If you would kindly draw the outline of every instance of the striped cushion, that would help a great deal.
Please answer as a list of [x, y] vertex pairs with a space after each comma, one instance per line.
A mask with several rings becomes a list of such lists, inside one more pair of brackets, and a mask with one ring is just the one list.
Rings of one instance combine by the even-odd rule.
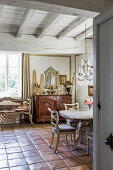
[[0, 106], [1, 106], [5, 105], [3, 106], [8, 105], [10, 106], [11, 105], [16, 106], [14, 105], [19, 106], [21, 103], [14, 102], [9, 100], [4, 101], [0, 102]]
[[[71, 126], [66, 124], [61, 124], [63, 125], [59, 125], [60, 132], [74, 132], [75, 130], [76, 129]], [[53, 127], [53, 131], [57, 132], [57, 128], [55, 127]]]

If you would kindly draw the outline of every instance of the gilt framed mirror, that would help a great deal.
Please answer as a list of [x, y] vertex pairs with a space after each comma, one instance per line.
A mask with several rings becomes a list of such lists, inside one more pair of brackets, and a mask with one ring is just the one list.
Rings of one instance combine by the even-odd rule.
[[56, 71], [51, 67], [50, 67], [44, 72], [45, 74], [45, 87], [46, 89], [50, 89], [52, 87], [57, 88], [57, 71]]

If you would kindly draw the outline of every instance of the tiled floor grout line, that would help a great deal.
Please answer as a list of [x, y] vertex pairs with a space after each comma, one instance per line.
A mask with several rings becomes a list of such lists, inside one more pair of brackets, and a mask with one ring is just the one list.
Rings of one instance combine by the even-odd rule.
[[[80, 159], [78, 155], [77, 155], [67, 146], [65, 146], [67, 145], [63, 143], [64, 146], [68, 147], [69, 151], [75, 155], [76, 157]], [[69, 168], [71, 168], [67, 162], [66, 163], [65, 159], [63, 159], [58, 153], [57, 151], [57, 155], [62, 158], [62, 160], [67, 164]], [[81, 165], [86, 165], [88, 163], [86, 162], [83, 160], [81, 160], [85, 163]], [[49, 144], [45, 138], [41, 136], [46, 142], [48, 144], [49, 146]], [[79, 166], [78, 164], [77, 166]], [[61, 143], [62, 143], [62, 142], [61, 141]]]
[[[74, 154], [77, 158], [81, 159], [80, 156], [79, 156], [75, 153], [73, 153], [75, 152], [70, 149], [69, 148], [66, 144], [62, 143], [64, 144], [64, 146], [68, 147], [69, 151]], [[84, 161], [84, 160], [82, 161], [86, 164], [82, 164], [85, 165], [88, 163]], [[80, 155], [83, 156], [88, 156], [86, 155]], [[82, 149], [84, 150], [83, 147]], [[70, 146], [71, 146], [71, 145], [70, 144]], [[90, 162], [90, 164], [91, 164], [91, 163]]]
[[[47, 163], [52, 161], [46, 161], [46, 159], [43, 155], [40, 148], [38, 148], [38, 147], [34, 141], [35, 141], [34, 134], [32, 137], [32, 131], [41, 137], [44, 142], [49, 146], [49, 141], [48, 143], [47, 137], [49, 140], [50, 136], [50, 127], [48, 131], [48, 129], [49, 125], [47, 128], [45, 128], [47, 131], [47, 133], [44, 133], [44, 128], [41, 127], [37, 128], [33, 126], [30, 129], [29, 124], [28, 127], [23, 125], [20, 127], [20, 131], [17, 127], [17, 129], [14, 128], [17, 126], [12, 127], [11, 129], [13, 133], [11, 135], [13, 136], [14, 133], [15, 142], [14, 143], [18, 142], [18, 146], [16, 147], [19, 147], [21, 148], [21, 152], [23, 155], [22, 159], [23, 158], [25, 159], [26, 163], [24, 166], [26, 166], [30, 169], [30, 165], [35, 164], [37, 163], [33, 163], [29, 164], [26, 160], [26, 156], [22, 153], [31, 150], [26, 150], [24, 151], [21, 147], [25, 145], [21, 145], [20, 141], [21, 141], [22, 136], [23, 135], [27, 136], [28, 140], [32, 143], [32, 145], [28, 143], [29, 144], [25, 146], [31, 146], [33, 145], [39, 153], [42, 158], [44, 161], [48, 166], [50, 170], [52, 170], [52, 167]], [[87, 159], [84, 160], [79, 157], [82, 156], [88, 156], [86, 155], [82, 155], [78, 156], [75, 152], [75, 151], [71, 150], [74, 148], [70, 147], [73, 144], [69, 143], [68, 144], [63, 141], [61, 141], [59, 142], [63, 145], [60, 147], [65, 147], [69, 149], [65, 152], [69, 152], [73, 154], [77, 158], [83, 161], [82, 162], [80, 165], [74, 165], [70, 167], [70, 166], [66, 160], [70, 158], [63, 158], [61, 154], [60, 156], [60, 152], [57, 152], [57, 155], [60, 159], [61, 160], [72, 170], [73, 167], [77, 167], [79, 166], [86, 165], [90, 168], [92, 168], [91, 166], [92, 162], [89, 162], [89, 163], [86, 161]], [[23, 166], [23, 165], [12, 166], [10, 167], [9, 162], [9, 160], [8, 155], [13, 153], [7, 153], [7, 148], [8, 150], [7, 144], [5, 140], [5, 136], [7, 138], [9, 137], [10, 139], [10, 132], [9, 135], [3, 133], [3, 142], [5, 146], [5, 152], [7, 157], [8, 169], [10, 170], [10, 168]], [[19, 150], [15, 150], [18, 152], [14, 152], [14, 154], [16, 153], [20, 153]], [[19, 140], [18, 136], [20, 136], [20, 140]], [[13, 147], [11, 148], [13, 148], [17, 146], [16, 145]], [[36, 162], [39, 163], [43, 163], [41, 162]], [[57, 161], [57, 158], [56, 160], [53, 161]], [[3, 130], [2, 130], [3, 132], [5, 131]], [[36, 139], [39, 140], [41, 139]], [[46, 151], [45, 154], [47, 153]], [[3, 129], [5, 129], [4, 127]], [[42, 135], [41, 133], [42, 131]], [[53, 150], [52, 148], [51, 150]], [[28, 157], [30, 157], [29, 155]], [[60, 169], [62, 170], [62, 168]], [[21, 133], [22, 131], [22, 134]], [[39, 144], [40, 146], [40, 143]], [[54, 151], [53, 152], [54, 154]]]
[[[41, 152], [36, 147], [34, 143], [33, 144], [41, 156], [47, 164], [50, 169], [50, 170], [52, 170], [50, 166], [46, 161]], [[36, 133], [41, 136], [39, 133], [37, 133], [37, 131], [34, 129], [36, 131]], [[29, 138], [32, 143], [31, 139]], [[27, 134], [27, 133], [26, 133]], [[27, 136], [28, 136], [28, 135]]]
[[[22, 148], [15, 133], [14, 131], [14, 134], [16, 138], [21, 149], [22, 149]], [[32, 142], [24, 129], [23, 129], [31, 142]], [[7, 158], [7, 162], [8, 160], [8, 153], [6, 151]], [[10, 169], [9, 165], [9, 161], [8, 164], [8, 168]], [[27, 164], [26, 164], [29, 168], [29, 165], [26, 161]], [[25, 158], [24, 154], [23, 153], [23, 158]], [[35, 146], [33, 142], [32, 144]], [[17, 166], [13, 166], [11, 167], [15, 167]], [[5, 148], [7, 149], [6, 146]], [[36, 147], [35, 148], [38, 150]], [[17, 153], [19, 152], [14, 152]], [[47, 163], [46, 160], [45, 162]], [[19, 166], [21, 166], [20, 164]], [[23, 151], [22, 150], [22, 152], [23, 152]], [[35, 164], [35, 163], [34, 162], [34, 164]]]
[[[13, 131], [13, 132], [16, 138], [21, 149], [22, 149], [17, 137], [14, 130]], [[9, 170], [14, 167], [15, 167], [17, 166], [12, 166], [11, 168], [9, 165]], [[23, 158], [25, 158], [24, 154], [23, 153]], [[26, 161], [27, 164], [26, 165], [28, 166], [28, 163]], [[14, 153], [18, 153], [20, 152], [16, 152]], [[7, 156], [8, 158], [8, 153]], [[21, 166], [23, 165], [18, 165]], [[22, 152], [23, 152], [23, 151], [22, 150]], [[11, 154], [12, 154], [12, 153], [11, 152]], [[8, 163], [9, 163], [9, 162], [8, 161]]]
[[[52, 170], [52, 169], [49, 164], [45, 159], [39, 149], [39, 152], [47, 164], [49, 166], [50, 170]], [[39, 134], [42, 138], [45, 142], [45, 138], [43, 138], [40, 134], [39, 132]], [[36, 132], [37, 134], [37, 131]]]
[[[69, 168], [70, 168], [70, 167], [66, 161], [57, 153], [57, 154], [59, 157], [60, 159], [61, 157], [61, 161], [62, 160], [66, 163]], [[40, 134], [40, 135], [43, 139], [48, 145], [49, 147], [49, 144], [45, 138], [44, 139], [43, 135]], [[52, 149], [52, 148], [51, 147], [51, 149]], [[47, 162], [46, 161], [46, 163], [47, 163]], [[50, 166], [50, 168], [51, 168], [51, 167]]]
[[[61, 157], [57, 151], [57, 154], [61, 159], [62, 160], [65, 162], [67, 166], [71, 169], [71, 168], [67, 162], [65, 161], [66, 160], [62, 158], [62, 155]], [[49, 144], [45, 138], [43, 136], [43, 138], [48, 145], [49, 147]]]
[[[64, 142], [62, 142], [64, 146], [68, 147], [69, 151], [73, 153], [77, 158], [78, 156], [75, 152], [74, 154], [74, 150], [73, 152]], [[67, 140], [67, 142], [68, 142], [68, 141]], [[71, 145], [70, 144], [70, 146], [71, 146]]]
[[[22, 149], [17, 137], [17, 136], [14, 130], [13, 131], [13, 132], [18, 142], [20, 148]], [[14, 166], [10, 167], [9, 165], [9, 169], [15, 167], [17, 167], [17, 166]], [[25, 158], [24, 153], [23, 155], [23, 151], [22, 150], [23, 158]], [[18, 168], [19, 167], [23, 166], [22, 165], [18, 165]], [[27, 162], [26, 160], [26, 162], [27, 164], [25, 165], [29, 166]], [[16, 153], [21, 153], [19, 152], [13, 152]], [[9, 153], [12, 154], [14, 153]], [[8, 154], [7, 155], [8, 157]]]
[[[80, 155], [79, 157], [78, 155], [73, 152], [75, 151], [73, 151], [65, 144], [63, 144], [65, 143], [61, 141], [61, 142], [64, 146], [68, 147], [69, 151], [75, 155], [76, 157], [80, 159]], [[58, 154], [58, 151], [57, 153], [64, 161], [67, 165], [71, 168], [67, 162]], [[84, 164], [81, 165], [87, 165], [88, 163], [83, 160]], [[88, 155], [83, 155], [86, 156]], [[90, 162], [89, 164], [91, 164]], [[79, 166], [78, 164], [77, 166]], [[47, 141], [47, 143], [48, 143], [48, 142]], [[70, 144], [70, 146], [71, 146], [71, 145]]]
[[[63, 160], [69, 168], [70, 168], [69, 164], [58, 154], [58, 151], [57, 154], [59, 157], [59, 159], [60, 157], [62, 161]], [[49, 142], [48, 144], [47, 139], [46, 141], [44, 137], [44, 141], [45, 140], [49, 147]], [[51, 149], [52, 149], [52, 148], [51, 147]]]
[[40, 153], [40, 149], [39, 152], [42, 157], [47, 164], [50, 169], [51, 170], [52, 170], [52, 169], [49, 164], [43, 156], [41, 152]]
[[[26, 135], [34, 146], [35, 146], [36, 150], [39, 152], [38, 150], [34, 144], [31, 140], [27, 133], [25, 129], [24, 130]], [[27, 164], [27, 165], [29, 168], [30, 164]], [[31, 164], [36, 164], [37, 163], [33, 163]], [[24, 158], [26, 159], [25, 155]], [[32, 128], [34, 129], [33, 126]], [[20, 146], [22, 149], [21, 145]], [[40, 163], [42, 162], [37, 162]], [[28, 144], [27, 146], [29, 146]], [[26, 151], [25, 150], [25, 152], [26, 152]], [[23, 155], [24, 155], [24, 154], [23, 153]]]
[[[6, 145], [4, 140], [5, 150], [7, 158], [8, 170], [9, 168], [8, 156], [6, 150]], [[4, 134], [3, 136], [3, 141], [4, 139]], [[2, 130], [3, 132], [3, 129]], [[4, 168], [5, 168], [5, 167], [4, 166]]]
[[[64, 146], [68, 147], [69, 151], [74, 154], [76, 157], [80, 159], [80, 158], [76, 153], [75, 155], [74, 150], [73, 152], [65, 143]], [[84, 165], [87, 163], [84, 161], [82, 162], [86, 163], [82, 165]], [[70, 144], [70, 146], [71, 146], [71, 145]]]

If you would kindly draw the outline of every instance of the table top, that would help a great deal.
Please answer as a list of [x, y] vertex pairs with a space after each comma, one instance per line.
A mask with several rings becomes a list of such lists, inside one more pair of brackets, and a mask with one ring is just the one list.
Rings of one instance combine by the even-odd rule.
[[89, 120], [93, 119], [93, 109], [89, 110], [63, 110], [59, 111], [59, 114], [63, 117], [67, 119], [74, 120], [87, 120], [91, 119]]

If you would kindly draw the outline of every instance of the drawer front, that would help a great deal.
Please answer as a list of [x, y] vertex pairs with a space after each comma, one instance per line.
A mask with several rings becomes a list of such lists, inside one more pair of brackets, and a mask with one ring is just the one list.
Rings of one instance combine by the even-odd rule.
[[72, 102], [71, 96], [58, 96], [57, 100], [56, 101], [56, 105], [55, 103], [56, 107], [56, 110], [60, 111], [61, 110], [65, 110], [64, 103], [67, 104], [71, 104]]
[[56, 100], [60, 100], [71, 99], [71, 95], [67, 96], [69, 95], [64, 95], [62, 96], [54, 96], [55, 101]]
[[33, 108], [34, 122], [43, 122], [50, 121], [51, 119], [51, 115], [49, 111], [48, 112], [48, 108], [51, 108], [53, 110], [57, 110], [57, 111], [66, 109], [64, 107], [64, 103], [70, 103], [72, 102], [71, 95], [52, 95], [54, 96], [50, 95], [51, 96], [47, 95], [40, 95], [38, 96], [33, 96]]
[[46, 96], [39, 96], [39, 100], [47, 100], [52, 99], [52, 101], [54, 97], [52, 96], [48, 96], [44, 95]]

